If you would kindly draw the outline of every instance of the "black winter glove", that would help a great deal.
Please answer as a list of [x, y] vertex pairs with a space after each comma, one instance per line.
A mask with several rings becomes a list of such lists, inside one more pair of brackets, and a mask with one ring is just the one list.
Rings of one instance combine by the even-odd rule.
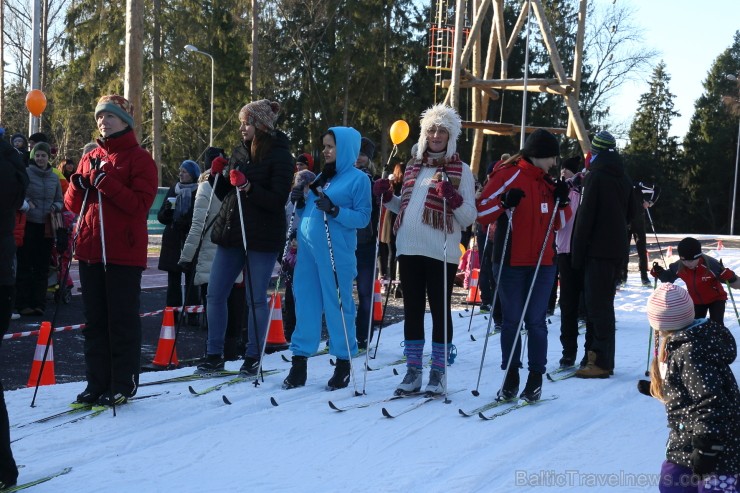
[[179, 261], [178, 263], [178, 267], [184, 272], [188, 272], [192, 271], [193, 267], [193, 263], [189, 261]]
[[665, 270], [662, 266], [661, 267], [657, 261], [653, 263], [653, 266], [651, 270], [650, 269], [650, 274], [655, 278], [659, 278], [660, 276]]
[[566, 181], [562, 179], [560, 179], [555, 182], [555, 186], [554, 193], [555, 199], [559, 201], [558, 206], [562, 208], [566, 207], [569, 203], [570, 199], [569, 194], [570, 189]]
[[75, 174], [72, 178], [74, 182], [76, 187], [82, 190], [86, 190], [92, 188], [92, 185], [88, 177], [81, 174]]
[[305, 205], [304, 187], [295, 187], [291, 190], [290, 197], [290, 201], [295, 204], [297, 208], [303, 208]]
[[702, 475], [711, 473], [715, 471], [719, 454], [725, 449], [724, 445], [714, 440], [695, 435], [692, 439], [692, 445], [694, 448], [690, 456], [690, 464], [692, 469], [695, 474]]
[[517, 207], [521, 200], [521, 199], [525, 197], [525, 192], [517, 188], [513, 188], [503, 193], [501, 199], [502, 206], [506, 209], [514, 208]]
[[336, 218], [339, 212], [339, 207], [335, 206], [327, 195], [323, 195], [318, 199], [315, 202], [317, 209], [321, 210], [329, 215], [334, 218]]

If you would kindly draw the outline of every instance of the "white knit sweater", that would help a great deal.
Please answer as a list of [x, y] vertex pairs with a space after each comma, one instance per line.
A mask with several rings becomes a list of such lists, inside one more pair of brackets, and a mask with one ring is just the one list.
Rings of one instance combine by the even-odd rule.
[[[396, 242], [397, 256], [406, 255], [420, 255], [442, 261], [444, 256], [445, 235], [443, 231], [436, 229], [422, 222], [422, 216], [428, 189], [436, 184], [434, 177], [437, 168], [431, 167], [422, 167], [418, 174], [410, 200], [405, 210], [402, 223], [397, 233]], [[453, 211], [453, 232], [447, 236], [446, 255], [446, 261], [457, 265], [460, 257], [460, 250], [458, 245], [461, 237], [461, 230], [474, 222], [477, 216], [474, 193], [474, 178], [468, 165], [463, 163], [461, 180], [458, 190], [463, 199], [462, 205]], [[397, 195], [384, 205], [394, 213], [399, 213], [401, 201]]]

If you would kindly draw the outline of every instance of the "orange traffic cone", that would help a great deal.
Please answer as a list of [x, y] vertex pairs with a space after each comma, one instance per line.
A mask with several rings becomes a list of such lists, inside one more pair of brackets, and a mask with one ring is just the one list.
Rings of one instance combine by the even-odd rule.
[[668, 246], [667, 253], [667, 255], [665, 256], [669, 257], [673, 256], [672, 246]]
[[724, 248], [723, 245], [722, 240], [718, 240], [718, 244], [716, 250], [719, 251], [723, 249]]
[[472, 274], [470, 280], [466, 303], [481, 303], [480, 291], [478, 287], [479, 269], [473, 269]]
[[[179, 363], [175, 349], [173, 350], [175, 342], [174, 308], [170, 307], [165, 307], [157, 350], [154, 358], [151, 364], [158, 366], [165, 366], [173, 365], [177, 366]], [[172, 355], [172, 359], [170, 362], [170, 355]]]
[[376, 279], [374, 284], [373, 303], [373, 320], [375, 323], [379, 323], [383, 320], [383, 316], [382, 299], [380, 288], [380, 280]]
[[281, 298], [278, 292], [270, 296], [270, 305], [272, 305], [272, 301], [274, 296], [274, 306], [272, 312], [266, 344], [273, 347], [276, 346], [287, 346], [288, 343], [285, 337], [282, 316]]
[[[50, 322], [42, 322], [32, 364], [31, 372], [29, 378], [27, 387], [35, 387], [38, 381], [40, 385], [55, 385], [53, 346], [51, 336], [51, 326]], [[46, 361], [42, 371], [41, 366], [44, 354], [47, 344], [49, 345]], [[39, 373], [41, 373], [41, 377], [39, 381]]]

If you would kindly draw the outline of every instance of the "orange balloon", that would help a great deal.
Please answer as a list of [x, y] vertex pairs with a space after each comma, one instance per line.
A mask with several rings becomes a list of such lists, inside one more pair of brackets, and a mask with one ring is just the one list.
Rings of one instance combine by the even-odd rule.
[[410, 129], [408, 124], [403, 120], [398, 120], [394, 122], [390, 128], [390, 134], [391, 140], [395, 146], [401, 143], [408, 137]]
[[29, 92], [26, 97], [26, 106], [28, 110], [33, 116], [38, 117], [42, 114], [46, 107], [47, 103], [46, 97], [42, 91], [37, 89], [34, 89]]

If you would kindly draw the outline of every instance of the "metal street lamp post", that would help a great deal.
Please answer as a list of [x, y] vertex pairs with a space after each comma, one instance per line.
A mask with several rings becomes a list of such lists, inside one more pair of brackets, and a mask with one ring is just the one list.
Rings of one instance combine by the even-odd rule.
[[197, 53], [204, 55], [210, 58], [211, 62], [211, 84], [210, 107], [210, 135], [209, 146], [212, 147], [213, 145], [213, 137], [214, 101], [214, 89], [215, 67], [214, 59], [212, 55], [206, 52], [200, 50], [196, 47], [189, 44], [184, 46], [184, 49], [190, 52]]
[[[737, 191], [738, 171], [738, 166], [740, 155], [740, 118], [738, 124], [738, 136], [736, 152], [735, 169], [735, 175], [733, 185], [733, 196], [731, 217], [730, 230], [730, 235], [733, 235], [734, 229], [735, 215], [735, 211]], [[727, 75], [726, 78], [730, 80], [737, 81], [738, 77], [734, 75]]]

